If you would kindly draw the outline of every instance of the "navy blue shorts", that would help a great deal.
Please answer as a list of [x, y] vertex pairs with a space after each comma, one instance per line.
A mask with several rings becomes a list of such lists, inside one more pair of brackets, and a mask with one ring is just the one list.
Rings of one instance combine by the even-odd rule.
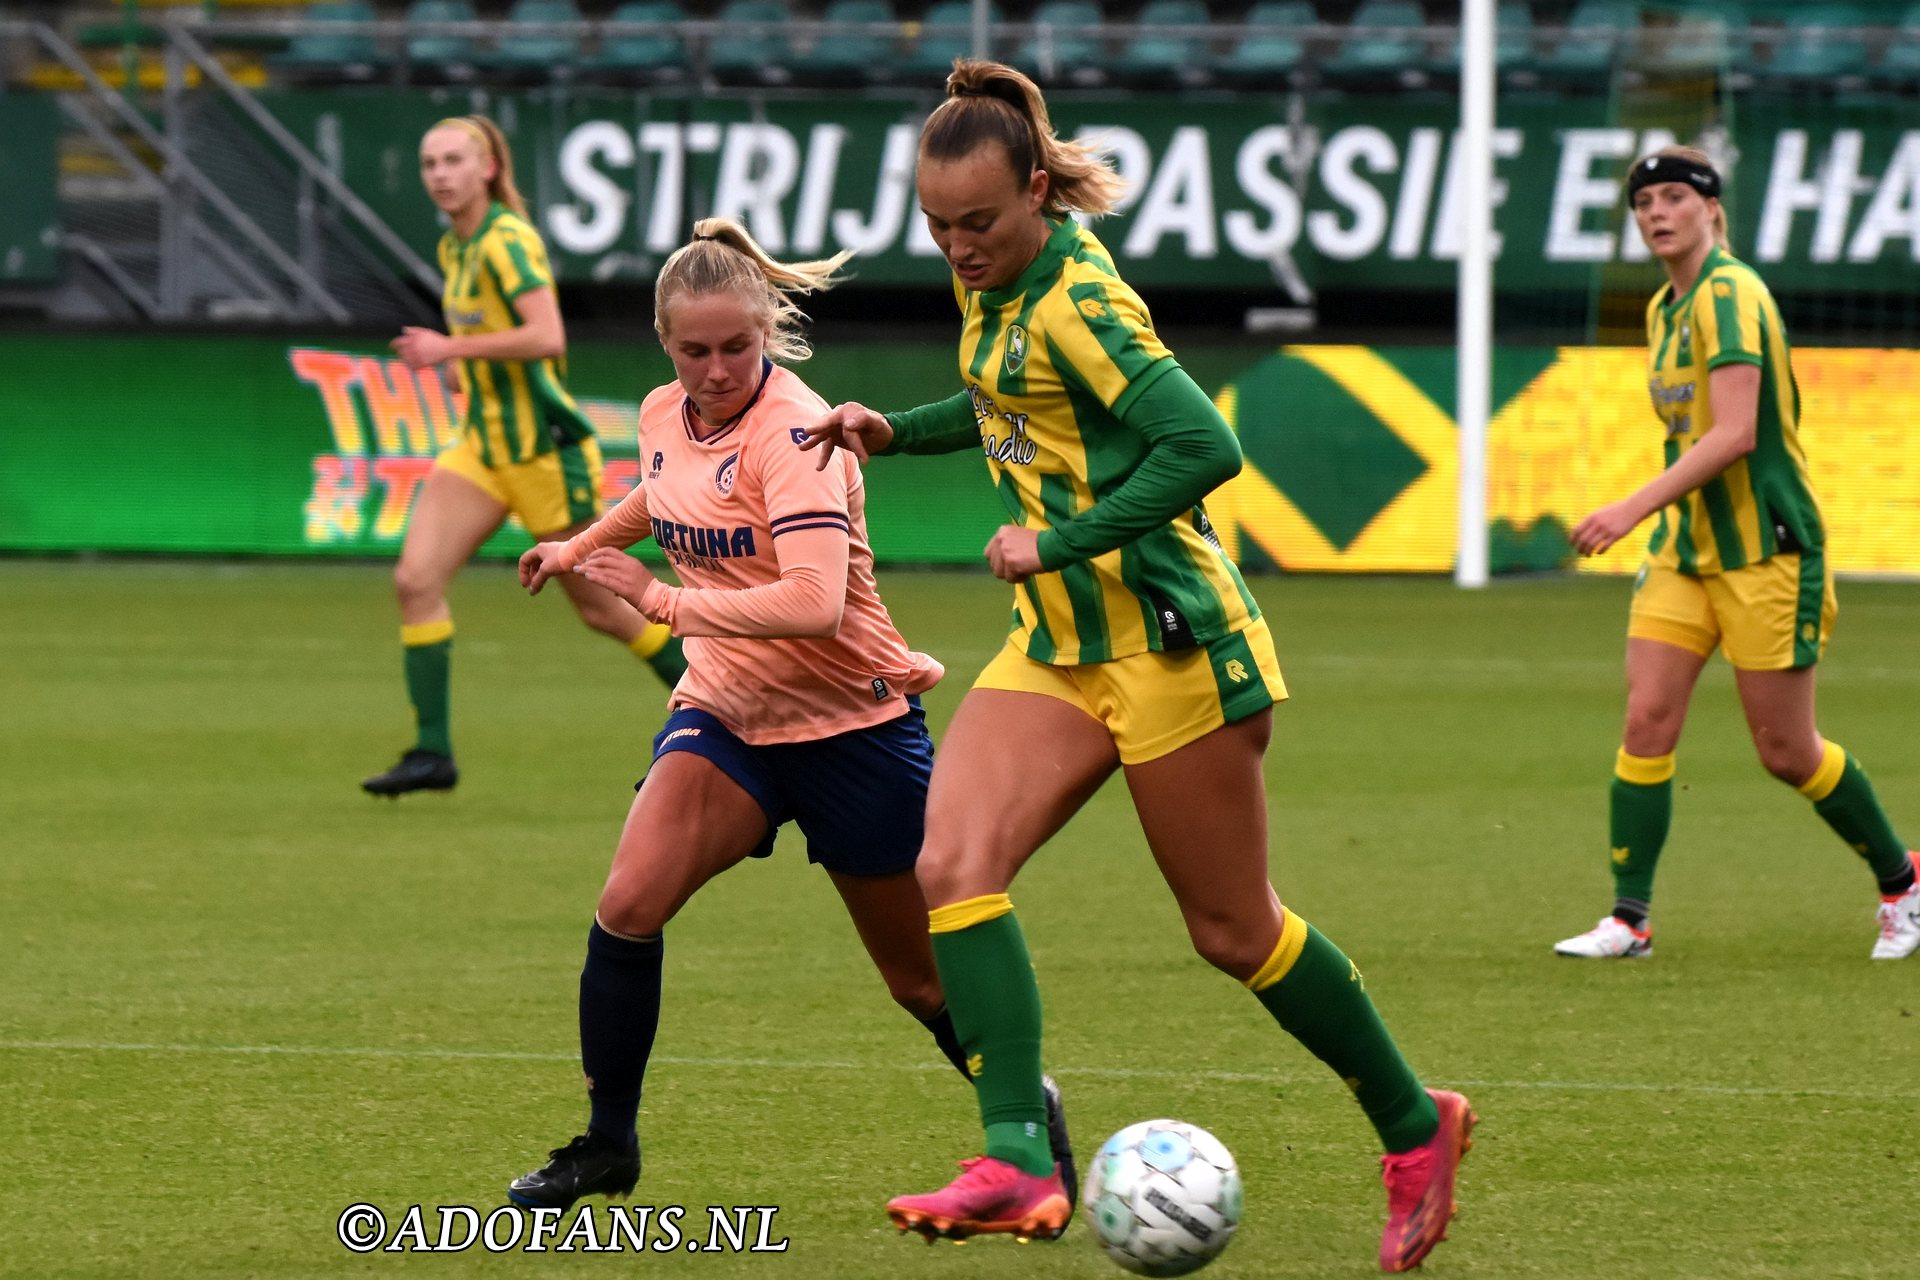
[[654, 759], [681, 750], [709, 759], [758, 803], [769, 822], [769, 834], [751, 856], [769, 856], [779, 827], [793, 819], [807, 838], [809, 860], [844, 875], [881, 876], [912, 870], [921, 847], [933, 749], [918, 696], [909, 696], [907, 713], [881, 724], [813, 741], [756, 746], [745, 743], [711, 714], [690, 706], [673, 712], [654, 741]]

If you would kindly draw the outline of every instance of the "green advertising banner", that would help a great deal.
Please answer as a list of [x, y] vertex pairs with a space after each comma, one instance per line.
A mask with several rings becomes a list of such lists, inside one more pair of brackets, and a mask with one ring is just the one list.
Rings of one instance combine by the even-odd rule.
[[[438, 377], [418, 376], [380, 347], [263, 338], [0, 336], [0, 365], [8, 369], [8, 425], [0, 434], [0, 552], [110, 551], [391, 557], [398, 551], [416, 490], [459, 415]], [[1247, 465], [1207, 502], [1227, 552], [1253, 570], [1449, 573], [1456, 555], [1458, 475], [1452, 350], [1318, 345], [1275, 349], [1193, 346], [1180, 357], [1238, 432]], [[1588, 512], [1633, 490], [1662, 467], [1662, 430], [1647, 404], [1644, 349], [1501, 348], [1487, 450], [1492, 565], [1498, 572], [1570, 565], [1564, 532]], [[1828, 520], [1830, 561], [1839, 572], [1920, 574], [1920, 351], [1811, 349], [1795, 354], [1804, 438]], [[938, 457], [877, 459], [867, 473], [869, 531], [881, 562], [979, 564], [983, 546], [1004, 517], [981, 459], [969, 451]], [[581, 343], [572, 351], [570, 381], [600, 433], [607, 457], [605, 501], [617, 500], [639, 478], [634, 435], [640, 399], [672, 374], [658, 346]], [[959, 382], [946, 344], [829, 344], [800, 371], [829, 402], [853, 398], [887, 410], [936, 399]], [[1634, 536], [1583, 570], [1631, 573], [1645, 540]], [[523, 530], [507, 527], [485, 547], [487, 557], [512, 556], [528, 544]]]
[[0, 94], [0, 171], [7, 175], [10, 190], [0, 204], [0, 283], [40, 283], [57, 279], [59, 267], [57, 198], [58, 188], [58, 109], [49, 94]]
[[[598, 91], [491, 94], [472, 90], [269, 92], [262, 99], [426, 256], [440, 229], [417, 178], [417, 140], [434, 119], [478, 108], [496, 114], [512, 139], [523, 185], [563, 273], [572, 280], [648, 279], [701, 215], [736, 215], [774, 252], [807, 257], [854, 248], [861, 280], [940, 284], [947, 278], [912, 192], [914, 149], [926, 99], [700, 99]], [[1055, 104], [1060, 133], [1100, 139], [1131, 186], [1127, 204], [1096, 228], [1133, 283], [1248, 288], [1293, 270], [1314, 289], [1451, 289], [1455, 279], [1463, 169], [1452, 100], [1384, 97], [1297, 101], [1279, 96], [1218, 101], [1072, 97]], [[1709, 142], [1727, 169], [1735, 248], [1781, 290], [1911, 292], [1920, 285], [1920, 129], [1901, 103], [1754, 98]], [[1621, 127], [1604, 97], [1510, 103], [1495, 135], [1495, 215], [1502, 290], [1586, 291], [1604, 264], [1649, 261], [1644, 245], [1625, 220], [1618, 182], [1632, 157], [1676, 140], [1667, 129]]]

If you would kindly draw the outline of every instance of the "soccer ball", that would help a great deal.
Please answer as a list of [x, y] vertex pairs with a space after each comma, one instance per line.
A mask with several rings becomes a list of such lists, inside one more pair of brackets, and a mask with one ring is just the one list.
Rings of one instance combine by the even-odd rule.
[[1202, 1128], [1167, 1118], [1129, 1125], [1109, 1139], [1096, 1154], [1085, 1182], [1082, 1204], [1100, 1247], [1116, 1264], [1133, 1273], [1153, 1277], [1181, 1276], [1203, 1267], [1224, 1249], [1239, 1225], [1243, 1203], [1242, 1183], [1234, 1158], [1219, 1140]]

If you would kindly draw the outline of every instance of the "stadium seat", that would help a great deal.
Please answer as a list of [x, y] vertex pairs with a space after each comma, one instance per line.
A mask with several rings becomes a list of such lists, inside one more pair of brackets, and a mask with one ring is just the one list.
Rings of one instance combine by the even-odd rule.
[[[796, 76], [817, 84], [869, 83], [892, 75], [897, 36], [858, 32], [828, 32], [822, 32], [804, 52], [796, 52], [792, 64]], [[887, 0], [832, 0], [820, 17], [827, 23], [869, 24], [892, 24], [896, 21]]]
[[573, 0], [515, 0], [497, 39], [497, 46], [484, 60], [489, 67], [525, 73], [570, 74], [581, 61], [581, 41], [580, 36], [514, 29], [520, 27], [581, 22], [581, 13]]
[[1420, 8], [1409, 0], [1365, 0], [1353, 15], [1350, 24], [1354, 31], [1326, 65], [1329, 78], [1335, 82], [1357, 87], [1392, 84], [1413, 88], [1425, 81], [1428, 39], [1423, 29], [1428, 24]]
[[[611, 35], [605, 38], [598, 53], [589, 63], [591, 69], [613, 79], [668, 79], [683, 76], [688, 59], [683, 39], [677, 31], [664, 31], [648, 35]], [[633, 0], [619, 6], [609, 16], [610, 21], [632, 23], [680, 23], [687, 19], [676, 0]]]
[[708, 51], [708, 66], [716, 78], [728, 83], [771, 85], [784, 84], [793, 78], [788, 65], [789, 54], [788, 11], [778, 0], [730, 0], [717, 17], [723, 27], [739, 29], [713, 41]]
[[1307, 32], [1318, 23], [1318, 18], [1308, 0], [1261, 0], [1241, 19], [1244, 26], [1254, 29], [1236, 42], [1215, 70], [1222, 81], [1247, 89], [1288, 86], [1306, 60]]
[[1135, 18], [1138, 29], [1112, 64], [1121, 77], [1137, 83], [1160, 85], [1171, 84], [1194, 85], [1210, 78], [1207, 35], [1174, 34], [1155, 28], [1206, 27], [1211, 19], [1203, 0], [1149, 0]]
[[1084, 33], [1104, 23], [1104, 16], [1095, 0], [1046, 0], [1034, 10], [1031, 19], [1038, 31], [1013, 57], [1014, 66], [1045, 82], [1086, 85], [1102, 83], [1107, 77], [1107, 68], [1098, 38]]
[[[955, 58], [972, 56], [972, 0], [943, 0], [931, 8], [920, 22], [918, 38], [901, 64], [902, 78], [917, 83], [925, 82], [938, 83], [950, 70]], [[989, 7], [989, 29], [997, 27], [1005, 20], [996, 4]]]
[[[471, 78], [476, 60], [475, 42], [466, 35], [413, 35], [406, 43], [407, 59], [416, 69], [443, 75], [449, 78]], [[407, 11], [407, 22], [415, 24], [477, 21], [470, 0], [413, 0]]]
[[1640, 27], [1639, 4], [1633, 0], [1583, 0], [1567, 19], [1565, 35], [1535, 64], [1547, 80], [1572, 88], [1589, 88], [1605, 83], [1610, 77], [1618, 57], [1631, 52], [1630, 43]]
[[[294, 36], [283, 52], [269, 60], [274, 71], [297, 78], [323, 78], [333, 80], [363, 80], [372, 78], [385, 60], [372, 34], [326, 32]], [[308, 21], [334, 23], [369, 22], [377, 17], [372, 5], [364, 0], [335, 0], [312, 5], [301, 16]]]
[[[1534, 25], [1532, 12], [1525, 3], [1509, 2], [1500, 4], [1497, 10], [1495, 48], [1496, 70], [1501, 73], [1517, 72], [1531, 69], [1534, 62]], [[1436, 69], [1450, 75], [1458, 75], [1461, 64], [1462, 37], [1456, 33], [1435, 65]]]
[[1749, 76], [1754, 67], [1754, 52], [1746, 6], [1733, 0], [1680, 11], [1670, 25], [1649, 28], [1645, 34], [1645, 64], [1653, 70], [1684, 74], [1710, 70], [1730, 72], [1737, 77]]
[[1873, 73], [1873, 79], [1881, 85], [1896, 89], [1920, 89], [1920, 3], [1916, 3], [1906, 10], [1895, 36]]
[[1847, 77], [1864, 78], [1868, 62], [1866, 37], [1857, 29], [1868, 24], [1862, 10], [1847, 4], [1809, 6], [1793, 11], [1787, 17], [1782, 35], [1766, 68], [1767, 76], [1798, 88], [1825, 85]]

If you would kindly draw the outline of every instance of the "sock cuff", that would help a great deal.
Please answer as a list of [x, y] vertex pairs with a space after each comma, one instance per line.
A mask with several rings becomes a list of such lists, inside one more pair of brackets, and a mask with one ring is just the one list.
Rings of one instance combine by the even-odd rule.
[[1836, 743], [1822, 739], [1823, 752], [1821, 762], [1812, 775], [1796, 789], [1815, 803], [1826, 799], [1837, 787], [1845, 771], [1848, 760], [1846, 751]]
[[671, 628], [663, 623], [652, 623], [628, 642], [629, 649], [642, 660], [651, 658], [664, 650], [672, 638]]
[[966, 899], [929, 911], [930, 933], [937, 934], [957, 932], [992, 920], [1011, 913], [1013, 908], [1009, 895], [1001, 893]]
[[1286, 976], [1298, 959], [1305, 945], [1309, 929], [1303, 918], [1283, 907], [1283, 920], [1281, 933], [1273, 951], [1261, 968], [1243, 984], [1250, 990], [1257, 993], [1277, 983]]
[[1675, 754], [1671, 752], [1657, 757], [1644, 757], [1632, 755], [1622, 746], [1616, 756], [1615, 775], [1618, 779], [1636, 785], [1656, 785], [1670, 781], [1676, 773]]
[[450, 618], [432, 622], [415, 624], [401, 624], [401, 641], [404, 647], [422, 647], [450, 640], [454, 633], [454, 624]]
[[630, 951], [635, 948], [660, 949], [663, 943], [663, 935], [659, 933], [644, 936], [623, 934], [606, 927], [596, 914], [589, 935], [589, 949], [609, 947], [624, 951]]

